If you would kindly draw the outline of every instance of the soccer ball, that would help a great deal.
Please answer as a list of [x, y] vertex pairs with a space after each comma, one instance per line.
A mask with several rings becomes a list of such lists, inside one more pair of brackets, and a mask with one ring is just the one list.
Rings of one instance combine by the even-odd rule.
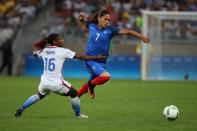
[[163, 113], [164, 117], [168, 120], [176, 120], [177, 119], [179, 115], [179, 111], [177, 107], [174, 105], [169, 105], [165, 107], [163, 111]]

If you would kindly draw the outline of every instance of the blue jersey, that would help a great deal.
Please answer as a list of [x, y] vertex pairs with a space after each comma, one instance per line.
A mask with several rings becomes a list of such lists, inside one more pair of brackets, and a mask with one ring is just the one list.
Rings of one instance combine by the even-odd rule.
[[101, 29], [97, 26], [97, 24], [90, 22], [88, 22], [87, 25], [86, 25], [89, 31], [89, 38], [87, 44], [86, 51], [87, 55], [93, 56], [98, 55], [102, 55], [100, 54], [108, 56], [109, 48], [111, 41], [111, 40], [113, 36], [118, 34], [119, 30], [118, 28], [110, 26], [105, 27], [107, 28]]

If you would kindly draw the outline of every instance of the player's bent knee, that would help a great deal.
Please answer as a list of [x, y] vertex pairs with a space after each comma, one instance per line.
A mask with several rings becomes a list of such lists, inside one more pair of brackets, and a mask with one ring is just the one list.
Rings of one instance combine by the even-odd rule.
[[106, 80], [106, 82], [110, 80], [111, 78], [110, 74], [107, 72], [102, 73], [99, 77], [101, 77], [105, 82]]
[[38, 92], [39, 93], [37, 93], [40, 99], [40, 100], [44, 98], [46, 95], [42, 95], [42, 94]]
[[111, 78], [110, 76], [103, 76], [103, 80], [105, 83], [109, 81]]
[[79, 96], [77, 94], [77, 90], [73, 88], [71, 88], [67, 94], [67, 96], [70, 96], [72, 98]]
[[106, 81], [109, 81], [111, 78], [111, 76], [107, 76], [106, 79]]
[[103, 72], [100, 76], [104, 77], [108, 77], [106, 76], [110, 77], [110, 74], [107, 72]]
[[109, 76], [99, 76], [97, 77], [89, 82], [88, 81], [88, 85], [92, 86], [90, 85], [94, 86], [97, 85], [101, 85], [109, 81], [111, 77]]

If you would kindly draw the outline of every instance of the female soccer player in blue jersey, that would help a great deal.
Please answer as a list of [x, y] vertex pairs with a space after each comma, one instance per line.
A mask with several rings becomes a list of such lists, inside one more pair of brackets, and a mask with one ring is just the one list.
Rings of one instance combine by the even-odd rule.
[[[91, 56], [81, 55], [63, 47], [64, 41], [63, 37], [58, 34], [52, 34], [40, 41], [34, 44], [35, 51], [34, 55], [35, 55], [42, 58], [43, 60], [44, 66], [43, 75], [42, 75], [40, 83], [38, 87], [38, 93], [28, 98], [16, 111], [15, 115], [16, 117], [20, 117], [25, 110], [32, 105], [42, 99], [50, 92], [54, 92], [60, 95], [65, 96], [70, 96], [71, 98], [71, 104], [77, 118], [88, 118], [88, 116], [81, 113], [80, 110], [80, 101], [77, 95], [77, 90], [73, 88], [71, 84], [63, 79], [62, 70], [62, 69], [65, 59], [70, 59], [91, 60], [106, 60], [105, 56]], [[48, 43], [49, 45], [50, 46], [46, 47], [45, 47]]]
[[[108, 56], [109, 48], [111, 40], [115, 35], [128, 35], [136, 37], [142, 40], [146, 43], [150, 42], [149, 41], [149, 38], [142, 35], [132, 30], [121, 28], [123, 29], [119, 29], [116, 27], [110, 26], [110, 14], [109, 12], [105, 10], [100, 10], [102, 11], [97, 12], [88, 19], [85, 13], [80, 13], [79, 17], [78, 18], [79, 23], [82, 27], [86, 26], [89, 32], [89, 37], [86, 48], [86, 54], [91, 56], [96, 55], [102, 54]], [[95, 98], [94, 89], [96, 85], [101, 85], [105, 83], [110, 80], [110, 75], [105, 69], [106, 65], [106, 61], [103, 62], [95, 60], [87, 60], [86, 62], [86, 66], [88, 69], [91, 75], [89, 81], [82, 86], [79, 90], [78, 92], [78, 96], [80, 96], [88, 92], [91, 98]]]

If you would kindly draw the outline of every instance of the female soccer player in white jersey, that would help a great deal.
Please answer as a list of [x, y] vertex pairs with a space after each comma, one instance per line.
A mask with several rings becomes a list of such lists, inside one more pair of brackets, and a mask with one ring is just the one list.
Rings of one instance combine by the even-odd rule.
[[[80, 13], [78, 20], [82, 27], [86, 26], [89, 32], [89, 37], [86, 48], [86, 54], [92, 56], [96, 55], [101, 54], [108, 56], [109, 54], [109, 48], [111, 41], [112, 38], [117, 35], [128, 35], [136, 37], [142, 40], [147, 43], [149, 42], [149, 38], [140, 34], [141, 33], [136, 32], [132, 30], [122, 28], [120, 29], [116, 27], [109, 25], [110, 23], [110, 14], [109, 12], [105, 10], [100, 10], [102, 11], [97, 12], [90, 17], [90, 19], [87, 18], [85, 13]], [[106, 71], [105, 66], [106, 68], [107, 61], [88, 60], [86, 62], [86, 66], [90, 73], [90, 77], [89, 81], [82, 86], [78, 92], [78, 96], [81, 96], [87, 92], [88, 92], [91, 98], [95, 98], [94, 89], [97, 85], [101, 85], [105, 83], [110, 80], [110, 74]]]
[[[88, 118], [88, 116], [81, 113], [80, 112], [80, 101], [77, 95], [77, 91], [71, 85], [71, 84], [64, 80], [62, 74], [62, 69], [65, 59], [74, 59], [72, 58], [83, 60], [91, 60], [89, 59], [96, 60], [104, 60], [107, 58], [104, 56], [92, 56], [80, 55], [68, 49], [62, 47], [64, 43], [64, 40], [62, 36], [58, 34], [51, 34], [46, 38], [34, 44], [33, 45], [35, 49], [34, 55], [42, 58], [44, 63], [44, 69], [43, 74], [41, 77], [41, 81], [38, 87], [38, 93], [34, 95], [33, 95], [26, 100], [23, 105], [20, 106], [16, 111], [15, 115], [16, 117], [20, 117], [25, 109], [26, 109], [33, 104], [44, 98], [47, 94], [49, 92], [54, 92], [63, 96], [70, 96], [71, 98], [71, 104], [77, 118]], [[49, 47], [45, 47], [47, 43], [48, 45], [49, 43]]]

